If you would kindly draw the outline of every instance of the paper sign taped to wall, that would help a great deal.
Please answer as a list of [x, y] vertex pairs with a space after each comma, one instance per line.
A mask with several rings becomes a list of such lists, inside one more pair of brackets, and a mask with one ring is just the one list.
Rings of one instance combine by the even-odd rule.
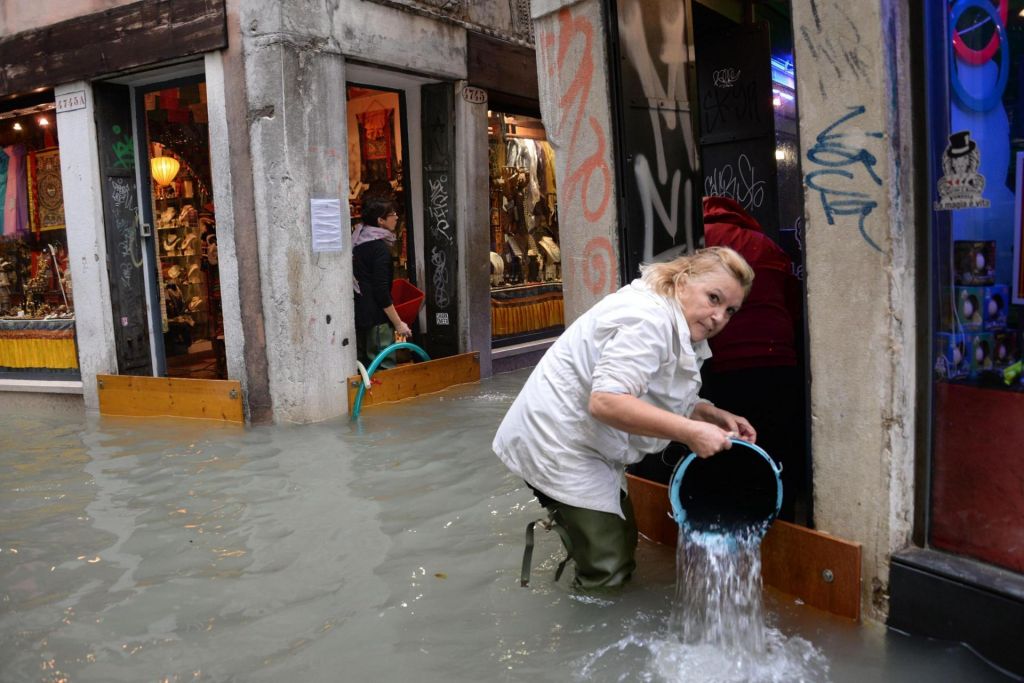
[[340, 199], [310, 199], [311, 208], [312, 252], [339, 252], [344, 251], [344, 242], [342, 229], [341, 204]]

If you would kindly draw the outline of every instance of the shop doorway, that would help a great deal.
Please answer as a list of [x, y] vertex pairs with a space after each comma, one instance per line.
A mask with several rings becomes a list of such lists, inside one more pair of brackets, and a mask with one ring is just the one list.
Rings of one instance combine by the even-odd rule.
[[[779, 518], [813, 526], [813, 502], [808, 401], [808, 356], [802, 240], [803, 214], [791, 14], [788, 0], [744, 4], [743, 11], [686, 0], [608, 0], [610, 62], [616, 66], [610, 80], [616, 108], [616, 150], [622, 196], [620, 212], [623, 266], [627, 281], [636, 276], [642, 263], [667, 259], [703, 246], [732, 246], [749, 260], [757, 275], [745, 304], [721, 334], [710, 340], [712, 357], [701, 369], [701, 395], [717, 406], [748, 418], [758, 432], [758, 442], [782, 465], [784, 498]], [[666, 483], [677, 461], [690, 452], [688, 447], [674, 442], [664, 453], [651, 454], [631, 472], [642, 477]], [[687, 20], [666, 24], [656, 19], [679, 12]], [[670, 54], [686, 62], [665, 61]]]
[[142, 222], [144, 227], [150, 316], [156, 371], [161, 376], [198, 379], [227, 379], [215, 208], [213, 203], [209, 132], [205, 79], [201, 76], [135, 88], [135, 104]]
[[[398, 216], [394, 231], [394, 240], [390, 245], [390, 293], [397, 312], [402, 319], [413, 330], [413, 341], [423, 342], [417, 338], [419, 332], [417, 299], [416, 276], [411, 197], [408, 170], [409, 150], [406, 97], [404, 90], [383, 87], [362, 82], [346, 82], [346, 108], [347, 116], [349, 205], [352, 231], [363, 222], [363, 208], [366, 203], [382, 199], [393, 203]], [[357, 303], [356, 330], [359, 335], [367, 334], [366, 317], [374, 315]], [[408, 351], [401, 350], [392, 358], [397, 362], [411, 361]], [[377, 265], [373, 278], [384, 275]]]
[[382, 198], [395, 202], [400, 219], [395, 230], [396, 239], [391, 248], [394, 277], [416, 284], [414, 245], [406, 169], [408, 144], [405, 97], [404, 91], [357, 83], [346, 83], [349, 175], [349, 200], [352, 229], [362, 220], [362, 203], [371, 198]]

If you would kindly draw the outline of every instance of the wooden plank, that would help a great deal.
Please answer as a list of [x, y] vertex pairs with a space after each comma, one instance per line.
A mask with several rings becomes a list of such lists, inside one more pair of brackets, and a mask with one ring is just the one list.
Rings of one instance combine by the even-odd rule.
[[97, 375], [100, 414], [108, 415], [153, 417], [162, 416], [207, 419], [244, 423], [244, 413], [240, 381], [234, 380], [217, 380], [117, 375]]
[[[762, 576], [764, 583], [793, 596], [814, 607], [849, 619], [860, 620], [861, 545], [787, 522], [775, 520], [761, 544]], [[639, 532], [650, 540], [675, 547], [678, 537], [677, 526], [671, 516], [671, 505], [666, 485], [626, 474]]]
[[626, 474], [629, 496], [633, 503], [635, 517], [638, 529], [642, 534], [651, 540], [664, 545], [676, 546], [678, 538], [678, 526], [671, 515], [671, 507], [667, 485]]
[[776, 520], [761, 543], [762, 576], [765, 583], [802, 600], [807, 604], [842, 617], [859, 620], [861, 599], [861, 545], [791, 523]]
[[28, 30], [0, 39], [0, 95], [23, 92], [39, 87], [50, 87], [71, 81], [161, 62], [173, 58], [213, 51], [227, 47], [227, 33], [224, 0], [142, 0], [137, 2], [78, 17], [36, 29]]
[[[363, 397], [361, 407], [397, 401], [442, 390], [455, 385], [480, 381], [479, 352], [472, 352], [434, 360], [405, 365], [393, 369], [376, 371], [371, 379], [372, 387]], [[351, 412], [362, 379], [360, 375], [355, 375], [348, 378], [347, 382], [349, 411]]]

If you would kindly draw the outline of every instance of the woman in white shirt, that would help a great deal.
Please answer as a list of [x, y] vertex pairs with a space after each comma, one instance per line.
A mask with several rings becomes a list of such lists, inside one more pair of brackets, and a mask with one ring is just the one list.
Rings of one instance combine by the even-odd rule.
[[726, 247], [711, 247], [666, 263], [643, 266], [640, 278], [603, 299], [570, 325], [537, 365], [498, 429], [492, 448], [501, 460], [535, 491], [576, 564], [575, 587], [586, 588], [621, 586], [632, 575], [637, 532], [625, 485], [624, 468], [674, 441], [685, 443], [700, 457], [708, 457], [730, 447], [732, 436], [754, 442], [757, 434], [748, 421], [700, 399], [700, 366], [711, 354], [706, 340], [719, 332], [743, 303], [753, 281], [753, 270], [739, 254]]

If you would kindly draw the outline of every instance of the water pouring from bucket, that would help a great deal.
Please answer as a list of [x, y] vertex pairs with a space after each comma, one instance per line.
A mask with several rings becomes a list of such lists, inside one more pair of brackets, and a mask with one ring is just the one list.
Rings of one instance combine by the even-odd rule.
[[760, 542], [779, 511], [782, 501], [781, 469], [763, 449], [744, 440], [732, 439], [732, 448], [704, 460], [692, 453], [676, 466], [670, 483], [669, 492], [674, 518], [679, 526], [676, 597], [671, 623], [674, 632], [683, 644], [711, 646], [728, 661], [742, 664], [743, 671], [765, 653], [768, 642], [761, 597]]
[[696, 539], [762, 537], [779, 512], [783, 496], [780, 467], [760, 446], [734, 438], [732, 448], [711, 458], [700, 458], [693, 452], [677, 464], [670, 481], [669, 492], [673, 516], [680, 528], [680, 533]]

